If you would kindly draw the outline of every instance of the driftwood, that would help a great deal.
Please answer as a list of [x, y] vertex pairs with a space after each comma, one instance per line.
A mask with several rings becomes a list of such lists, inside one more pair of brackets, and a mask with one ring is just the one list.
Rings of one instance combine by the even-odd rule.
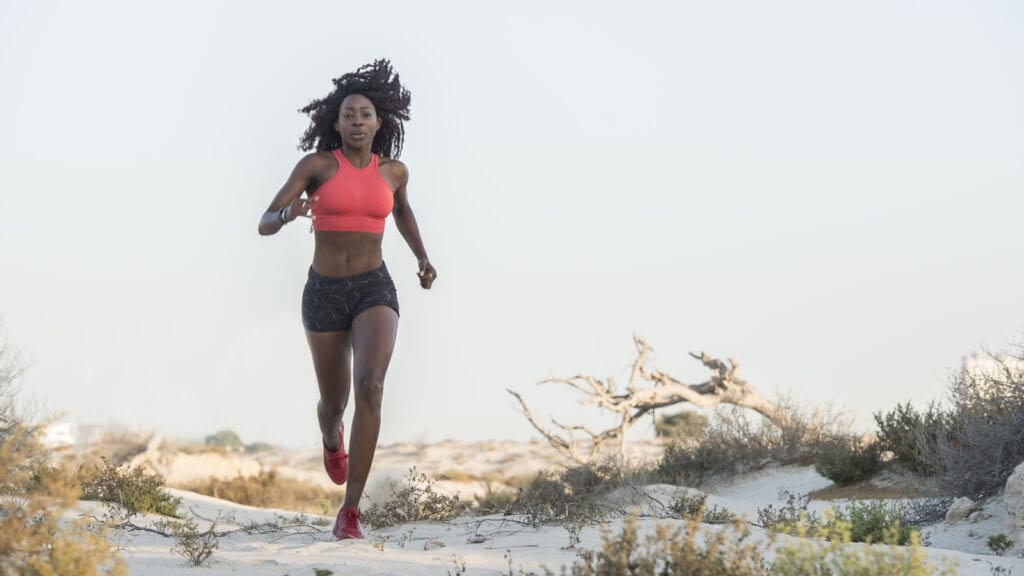
[[[722, 403], [731, 404], [756, 411], [774, 423], [782, 425], [788, 417], [785, 411], [753, 389], [751, 385], [737, 374], [739, 363], [734, 357], [724, 362], [703, 353], [690, 355], [712, 371], [711, 379], [698, 384], [686, 384], [648, 365], [648, 359], [652, 349], [642, 338], [634, 336], [637, 352], [625, 393], [618, 393], [615, 381], [610, 378], [603, 381], [588, 375], [545, 379], [537, 384], [555, 383], [570, 386], [584, 395], [580, 403], [593, 405], [616, 414], [619, 421], [614, 427], [599, 431], [580, 425], [564, 425], [551, 418], [552, 424], [562, 432], [549, 432], [535, 417], [521, 396], [513, 390], [506, 390], [518, 400], [523, 414], [533, 427], [555, 448], [577, 462], [583, 462], [600, 451], [604, 445], [618, 440], [620, 453], [625, 457], [625, 439], [627, 430], [641, 418], [653, 410], [681, 403], [688, 403], [704, 410]], [[587, 453], [580, 452], [582, 447], [587, 447]], [[581, 438], [587, 442], [581, 445]]]

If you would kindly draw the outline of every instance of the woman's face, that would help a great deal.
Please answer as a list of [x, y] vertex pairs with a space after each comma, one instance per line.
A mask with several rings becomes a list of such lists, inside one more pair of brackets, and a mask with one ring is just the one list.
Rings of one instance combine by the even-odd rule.
[[342, 102], [339, 109], [338, 117], [335, 123], [335, 128], [339, 133], [345, 146], [361, 148], [370, 146], [376, 133], [381, 125], [381, 119], [377, 116], [375, 108], [371, 100], [360, 94], [353, 94], [346, 97]]

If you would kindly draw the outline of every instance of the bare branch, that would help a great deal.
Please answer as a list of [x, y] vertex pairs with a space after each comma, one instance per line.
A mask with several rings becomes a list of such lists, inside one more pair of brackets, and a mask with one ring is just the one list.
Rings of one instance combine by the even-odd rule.
[[587, 459], [580, 453], [578, 433], [588, 435], [589, 451], [587, 456], [594, 456], [603, 445], [617, 440], [621, 454], [625, 455], [625, 436], [630, 427], [653, 410], [682, 403], [688, 403], [700, 409], [707, 409], [719, 404], [726, 403], [754, 410], [778, 425], [785, 417], [784, 410], [759, 393], [745, 380], [738, 376], [739, 361], [732, 357], [725, 361], [712, 357], [704, 352], [689, 354], [713, 372], [710, 380], [697, 384], [686, 384], [648, 365], [653, 348], [642, 338], [634, 335], [637, 356], [633, 363], [625, 394], [619, 394], [614, 380], [610, 378], [603, 382], [589, 375], [578, 375], [567, 378], [551, 378], [543, 380], [537, 384], [557, 383], [571, 387], [583, 395], [579, 402], [610, 411], [618, 417], [618, 424], [600, 432], [579, 425], [562, 425], [552, 419], [554, 426], [561, 430], [562, 434], [550, 433], [533, 415], [520, 395], [511, 390], [507, 390], [519, 401], [522, 412], [529, 422], [553, 447], [574, 460], [582, 462]]

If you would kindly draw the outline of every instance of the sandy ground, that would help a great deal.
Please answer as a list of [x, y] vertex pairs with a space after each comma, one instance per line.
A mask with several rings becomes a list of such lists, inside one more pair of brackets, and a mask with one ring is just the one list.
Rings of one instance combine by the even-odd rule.
[[[112, 534], [133, 575], [154, 576], [185, 574], [305, 576], [315, 574], [314, 569], [329, 570], [338, 575], [479, 575], [543, 573], [545, 567], [556, 573], [576, 560], [579, 549], [600, 548], [601, 525], [584, 527], [578, 549], [569, 549], [569, 534], [564, 527], [550, 526], [534, 529], [500, 516], [461, 518], [441, 524], [408, 524], [377, 531], [366, 530], [367, 540], [335, 542], [329, 532], [334, 518], [298, 515], [294, 512], [247, 507], [181, 490], [172, 491], [183, 500], [181, 509], [204, 529], [214, 520], [222, 533], [216, 552], [206, 566], [194, 568], [172, 551], [173, 539], [143, 530], [118, 531]], [[433, 445], [405, 444], [382, 447], [372, 473], [370, 494], [389, 479], [402, 477], [412, 464], [427, 475], [458, 471], [463, 483], [451, 483], [443, 488], [477, 490], [484, 479], [522, 478], [561, 464], [560, 457], [544, 444], [504, 442], [472, 443], [447, 442]], [[978, 575], [1024, 573], [1024, 561], [1011, 550], [1008, 557], [993, 556], [985, 546], [986, 537], [1006, 530], [1001, 498], [986, 503], [983, 519], [975, 523], [939, 524], [926, 529], [927, 557], [936, 564], [955, 559], [961, 575]], [[707, 487], [708, 504], [722, 506], [748, 519], [755, 519], [757, 508], [781, 503], [780, 491], [807, 494], [831, 484], [809, 467], [774, 467]], [[320, 482], [324, 479], [317, 452], [274, 453], [260, 455], [257, 467], [274, 467], [283, 473]], [[168, 459], [152, 451], [150, 456], [171, 466], [190, 470], [163, 470], [177, 479], [202, 476], [203, 458]], [[207, 469], [226, 476], [252, 469], [250, 460], [231, 469], [236, 457], [217, 455], [220, 459]], [[644, 488], [646, 494], [665, 502], [685, 488], [661, 485]], [[640, 517], [641, 534], [652, 532], [659, 521], [681, 526], [681, 521]], [[640, 513], [651, 513], [633, 493], [614, 496], [624, 508], [636, 503]], [[69, 515], [103, 513], [103, 505], [82, 501]], [[133, 521], [141, 527], [151, 527], [162, 518], [138, 515]], [[616, 533], [621, 529], [622, 519], [613, 519], [605, 525]], [[654, 444], [638, 447], [638, 455], [657, 452]], [[821, 511], [830, 503], [812, 500], [810, 509]], [[754, 527], [755, 536], [764, 534]]]

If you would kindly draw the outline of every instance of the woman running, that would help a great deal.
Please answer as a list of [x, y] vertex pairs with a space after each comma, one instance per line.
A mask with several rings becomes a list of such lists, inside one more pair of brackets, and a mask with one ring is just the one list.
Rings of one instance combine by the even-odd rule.
[[[333, 80], [335, 90], [301, 109], [312, 121], [299, 143], [301, 151], [316, 150], [301, 159], [260, 220], [260, 235], [273, 235], [300, 216], [311, 218], [316, 244], [302, 299], [302, 318], [321, 396], [317, 408], [326, 472], [335, 484], [347, 483], [345, 498], [332, 533], [339, 539], [362, 538], [358, 508], [375, 452], [380, 427], [383, 384], [397, 334], [399, 307], [395, 287], [382, 260], [382, 238], [387, 214], [392, 213], [397, 228], [417, 258], [420, 286], [429, 290], [437, 275], [427, 256], [407, 194], [408, 170], [398, 159], [404, 139], [404, 121], [409, 119], [410, 93], [400, 83], [388, 60], [379, 60]], [[354, 383], [355, 403], [348, 454], [345, 450], [342, 417]]]

